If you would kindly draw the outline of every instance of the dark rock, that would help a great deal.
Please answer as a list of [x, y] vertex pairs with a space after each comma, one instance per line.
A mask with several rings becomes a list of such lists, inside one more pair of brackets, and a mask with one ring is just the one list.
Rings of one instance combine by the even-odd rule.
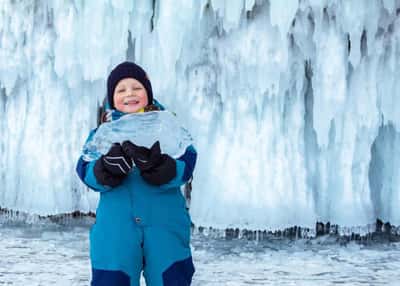
[[375, 232], [380, 233], [382, 232], [383, 223], [382, 220], [378, 219], [376, 221], [376, 228]]

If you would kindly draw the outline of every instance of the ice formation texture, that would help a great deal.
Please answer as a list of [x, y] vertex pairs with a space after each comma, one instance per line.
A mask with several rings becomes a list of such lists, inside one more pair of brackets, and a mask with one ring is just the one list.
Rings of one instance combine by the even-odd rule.
[[192, 138], [187, 129], [180, 125], [173, 114], [168, 111], [154, 111], [150, 112], [129, 114], [123, 116], [117, 120], [101, 124], [94, 135], [91, 141], [85, 144], [83, 148], [83, 156], [86, 161], [90, 161], [98, 159], [102, 154], [106, 154], [114, 143], [122, 143], [128, 140], [139, 146], [150, 148], [156, 141], [160, 141], [161, 151], [175, 158], [182, 156], [186, 150], [193, 142]]
[[155, 97], [170, 110], [175, 112], [192, 134], [200, 157], [194, 175], [191, 212], [195, 224], [215, 227], [280, 228], [291, 225], [312, 225], [318, 220], [352, 226], [373, 222], [376, 217], [400, 225], [400, 2], [393, 0], [348, 1], [342, 0], [186, 0], [18, 1], [0, 0], [0, 106], [1, 110], [0, 207], [42, 214], [95, 210], [98, 194], [86, 189], [75, 174], [74, 168], [89, 129], [95, 127], [97, 107], [105, 95], [105, 78], [114, 66], [124, 60], [136, 61], [147, 70], [153, 85]]

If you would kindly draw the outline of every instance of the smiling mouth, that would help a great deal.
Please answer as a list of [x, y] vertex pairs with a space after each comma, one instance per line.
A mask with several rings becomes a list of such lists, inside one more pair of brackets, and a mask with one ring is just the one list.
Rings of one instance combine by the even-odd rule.
[[139, 104], [139, 100], [131, 100], [133, 99], [125, 101], [124, 102], [123, 104], [126, 105], [134, 105]]

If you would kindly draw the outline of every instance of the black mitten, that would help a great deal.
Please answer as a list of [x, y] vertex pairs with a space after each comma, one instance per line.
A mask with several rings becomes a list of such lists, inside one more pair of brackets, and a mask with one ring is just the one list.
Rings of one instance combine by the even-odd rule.
[[109, 186], [114, 187], [122, 183], [123, 180], [128, 174], [132, 168], [132, 162], [130, 158], [125, 154], [120, 144], [115, 142], [107, 153], [99, 158], [95, 164], [94, 169], [94, 174], [96, 178], [101, 184]]
[[129, 141], [125, 141], [122, 143], [122, 147], [125, 153], [132, 158], [135, 164], [139, 169], [144, 180], [150, 184], [155, 185], [161, 185], [166, 183], [173, 179], [176, 175], [176, 162], [173, 158], [166, 154], [161, 153], [160, 145], [159, 140], [155, 142], [150, 149], [142, 146], [138, 146]]
[[161, 155], [160, 144], [157, 140], [150, 149], [145, 147], [136, 145], [130, 141], [124, 141], [122, 144], [122, 148], [125, 153], [131, 158], [132, 158], [136, 166], [140, 171], [144, 171], [149, 170], [161, 162]]
[[106, 169], [103, 164], [103, 161], [100, 159], [98, 159], [95, 164], [94, 167], [94, 174], [96, 178], [99, 183], [105, 186], [115, 187], [121, 184], [122, 182], [125, 178], [125, 176], [119, 176], [113, 175], [109, 172]]
[[176, 175], [176, 162], [173, 158], [166, 154], [162, 154], [161, 157], [159, 164], [148, 170], [140, 172], [144, 180], [148, 183], [154, 185], [160, 185], [165, 184], [172, 180]]

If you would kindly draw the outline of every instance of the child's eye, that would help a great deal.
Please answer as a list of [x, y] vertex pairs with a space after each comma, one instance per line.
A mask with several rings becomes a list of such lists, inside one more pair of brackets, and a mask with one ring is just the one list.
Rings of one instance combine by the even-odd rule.
[[135, 87], [132, 89], [137, 90], [141, 90], [143, 88], [139, 87]]
[[121, 89], [117, 91], [118, 93], [125, 92], [125, 89]]

